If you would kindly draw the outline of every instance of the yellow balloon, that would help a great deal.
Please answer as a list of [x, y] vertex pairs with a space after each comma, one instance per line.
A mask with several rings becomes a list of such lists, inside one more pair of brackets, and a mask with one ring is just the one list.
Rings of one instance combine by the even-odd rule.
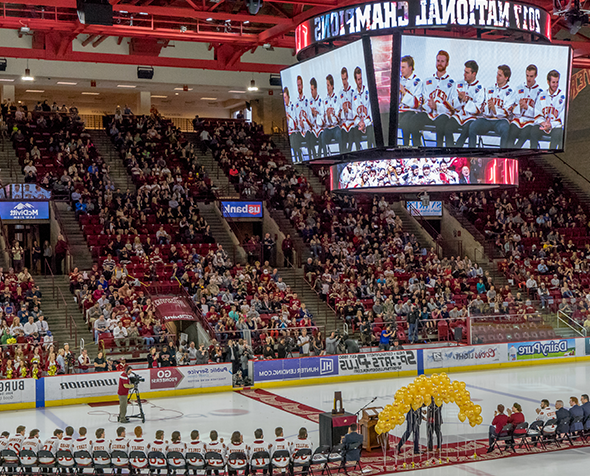
[[475, 421], [470, 421], [470, 425], [471, 427], [475, 427], [477, 425]]
[[466, 415], [463, 413], [461, 411], [458, 415], [459, 420], [462, 422], [464, 422], [466, 418]]
[[431, 404], [432, 399], [431, 395], [427, 393], [424, 397], [424, 404], [428, 406]]
[[466, 386], [465, 382], [461, 381], [460, 383], [459, 381], [459, 387], [461, 390], [465, 390]]
[[444, 378], [442, 379], [447, 379], [448, 377], [446, 373], [444, 372], [443, 371], [440, 375], [440, 377]]
[[443, 402], [446, 404], [450, 403], [451, 401], [449, 396], [448, 395], [444, 395], [443, 398]]
[[411, 405], [412, 408], [415, 412], [419, 407], [420, 409], [421, 404], [417, 404], [419, 403], [415, 400], [414, 400]]
[[416, 391], [416, 385], [412, 383], [408, 385], [408, 393], [411, 395], [415, 395]]
[[475, 405], [474, 410], [477, 415], [480, 415], [482, 410], [482, 407], [479, 405]]
[[443, 399], [439, 397], [435, 398], [435, 405], [439, 407], [442, 405], [443, 401]]
[[478, 425], [482, 423], [483, 421], [483, 417], [480, 415], [478, 415], [475, 419], [475, 420]]

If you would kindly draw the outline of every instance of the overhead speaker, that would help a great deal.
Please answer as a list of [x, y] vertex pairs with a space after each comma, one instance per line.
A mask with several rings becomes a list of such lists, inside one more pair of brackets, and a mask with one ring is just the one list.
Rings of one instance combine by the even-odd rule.
[[113, 9], [108, 0], [77, 0], [77, 12], [80, 23], [87, 25], [98, 25], [113, 26]]
[[269, 82], [270, 86], [281, 87], [282, 87], [282, 84], [280, 75], [275, 74], [271, 74], [270, 77]]
[[154, 70], [153, 67], [141, 67], [141, 66], [137, 68], [137, 75], [138, 79], [149, 79], [149, 80], [153, 79], [154, 74]]
[[257, 15], [263, 3], [263, 0], [247, 0], [247, 4], [248, 10], [251, 15]]

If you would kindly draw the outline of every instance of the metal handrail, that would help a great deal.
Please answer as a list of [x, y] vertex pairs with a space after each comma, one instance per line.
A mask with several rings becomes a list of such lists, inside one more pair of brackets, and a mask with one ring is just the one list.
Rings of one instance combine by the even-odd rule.
[[[58, 223], [61, 235], [66, 243], [67, 247], [64, 265], [64, 274], [70, 273], [71, 269], [71, 246], [68, 239], [67, 235], [65, 231], [65, 227], [63, 224], [56, 202], [53, 201], [51, 202], [55, 218]], [[55, 246], [54, 248], [54, 258], [55, 256]]]
[[[51, 275], [52, 281], [52, 296], [54, 300], [56, 296], [55, 289], [56, 291], [55, 281], [55, 277], [50, 264], [47, 259], [48, 258], [44, 258], [45, 266], [46, 270], [48, 269]], [[59, 301], [57, 301], [57, 306], [59, 309]]]
[[409, 207], [409, 213], [410, 217], [414, 218], [423, 229], [434, 239], [436, 247], [437, 255], [440, 256], [443, 248], [444, 239], [441, 233], [438, 232], [422, 215], [419, 210], [412, 204], [406, 201], [406, 206]]
[[560, 323], [562, 323], [567, 327], [571, 329], [579, 335], [586, 338], [587, 333], [587, 329], [571, 318], [568, 314], [563, 311], [559, 310], [556, 315], [557, 321], [557, 328], [561, 328]]

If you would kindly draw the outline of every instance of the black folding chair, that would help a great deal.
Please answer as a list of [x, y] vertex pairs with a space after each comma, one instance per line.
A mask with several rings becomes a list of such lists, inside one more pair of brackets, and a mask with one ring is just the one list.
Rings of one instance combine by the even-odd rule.
[[541, 445], [545, 450], [548, 443], [553, 442], [558, 444], [556, 441], [557, 429], [558, 421], [555, 417], [554, 419], [547, 420], [543, 426], [542, 432], [542, 436], [540, 440]]
[[315, 474], [314, 467], [321, 467], [321, 471], [320, 474], [323, 474], [325, 470], [325, 467], [328, 461], [328, 456], [330, 451], [330, 447], [326, 445], [320, 446], [316, 448], [311, 458], [310, 464], [309, 466], [310, 472], [312, 476]]
[[309, 468], [312, 455], [312, 450], [308, 448], [301, 448], [296, 450], [293, 454], [291, 458], [291, 472], [292, 476], [296, 474], [305, 475], [309, 474]]
[[111, 451], [111, 459], [112, 467], [116, 469], [119, 474], [121, 473], [123, 469], [129, 469], [129, 458], [128, 454], [124, 451], [119, 450]]
[[62, 474], [68, 472], [72, 473], [76, 465], [72, 452], [68, 450], [58, 450], [56, 454], [57, 466], [62, 472]]
[[40, 450], [37, 454], [38, 463], [39, 467], [43, 473], [52, 473], [55, 468], [56, 462], [55, 455], [50, 451], [44, 450]]
[[176, 475], [177, 471], [184, 471], [186, 468], [186, 462], [185, 458], [181, 452], [176, 451], [172, 451], [167, 453], [167, 457], [168, 469], [169, 473]]
[[275, 469], [282, 473], [286, 473], [289, 469], [291, 459], [289, 450], [277, 450], [272, 454], [271, 461], [271, 466], [274, 473]]
[[[570, 439], [570, 443], [573, 439], [580, 438], [584, 441], [584, 422], [585, 416], [577, 416], [572, 418], [570, 425], [570, 433], [569, 431]], [[581, 427], [577, 429], [573, 429], [577, 427]]]
[[206, 452], [205, 456], [206, 468], [205, 466], [206, 471], [223, 471], [225, 464], [222, 456], [220, 453], [214, 452], [208, 451], [210, 452]]
[[228, 455], [227, 462], [227, 466], [228, 474], [238, 474], [242, 472], [247, 475], [248, 467], [248, 462], [246, 454], [243, 452], [233, 452]]
[[[362, 445], [362, 441], [353, 444], [343, 449], [343, 457], [341, 469], [343, 469], [346, 474], [348, 474], [348, 470], [355, 470], [357, 469], [362, 472], [362, 467], [360, 461], [360, 449]], [[359, 455], [358, 459], [349, 459], [348, 457], [350, 452], [354, 452], [359, 451]], [[347, 462], [354, 462], [353, 466], [348, 466]]]
[[[492, 449], [497, 447], [500, 451], [502, 453], [509, 448], [512, 447], [513, 451], [515, 451], [513, 445], [513, 439], [512, 435], [514, 427], [513, 423], [507, 423], [502, 429], [500, 433], [496, 437]], [[499, 442], [504, 442], [504, 445], [502, 446], [499, 445]]]
[[148, 461], [150, 472], [158, 474], [163, 470], [167, 470], [167, 461], [165, 456], [162, 452], [158, 451], [150, 451], [148, 454]]
[[149, 463], [147, 455], [142, 451], [131, 451], [129, 454], [129, 458], [130, 472], [140, 474], [146, 469], [149, 474]]
[[196, 475], [200, 471], [204, 471], [206, 466], [206, 462], [203, 454], [199, 452], [187, 452], [185, 459], [187, 466], [187, 473], [194, 472], [192, 473]]
[[[344, 461], [343, 448], [344, 450], [342, 443], [332, 447], [328, 455], [328, 460], [325, 466], [326, 471], [328, 475], [331, 475], [334, 468], [337, 473], [340, 469]], [[330, 466], [335, 464], [337, 466]]]
[[527, 442], [527, 431], [529, 426], [528, 422], [522, 422], [515, 427], [512, 434], [512, 438], [515, 449], [517, 445], [524, 446], [527, 450], [531, 449]]
[[555, 441], [558, 447], [562, 445], [559, 445], [567, 440], [572, 447], [573, 443], [570, 436], [570, 429], [573, 418], [571, 417], [566, 417], [558, 422], [555, 438]]
[[104, 472], [105, 469], [111, 469], [111, 458], [110, 454], [106, 451], [98, 450], [100, 451], [94, 451], [92, 454], [93, 465], [95, 474], [99, 473]]
[[[8, 472], [14, 472], [19, 466], [19, 459], [18, 455], [14, 450], [10, 449], [2, 450], [0, 454], [2, 458], [2, 471], [5, 475]], [[5, 471], [8, 469], [10, 471]]]
[[82, 451], [74, 451], [74, 458], [75, 464], [78, 470], [78, 474], [83, 474], [85, 469], [92, 469], [91, 473], [94, 473], [92, 456], [89, 451], [84, 450]]
[[32, 450], [28, 449], [22, 449], [19, 453], [19, 461], [21, 468], [21, 474], [32, 475], [32, 468], [38, 466], [37, 461], [38, 463], [38, 458], [36, 453]]
[[271, 473], [271, 459], [269, 451], [260, 451], [252, 454], [250, 462], [250, 470], [251, 474], [253, 474], [260, 470], [265, 474]]
[[529, 425], [526, 436], [526, 443], [529, 447], [529, 448], [538, 444], [542, 445], [541, 441], [542, 439], [542, 432], [544, 424], [542, 420], [535, 420]]

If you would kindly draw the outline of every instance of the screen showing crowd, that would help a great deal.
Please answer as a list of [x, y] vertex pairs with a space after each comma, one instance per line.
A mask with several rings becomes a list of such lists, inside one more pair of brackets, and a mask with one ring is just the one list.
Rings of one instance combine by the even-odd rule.
[[281, 72], [283, 96], [292, 155], [294, 162], [307, 161], [375, 147], [375, 135], [362, 39], [343, 47], [289, 68]]
[[518, 185], [518, 161], [514, 159], [492, 158], [439, 157], [435, 158], [408, 158], [353, 162], [331, 166], [332, 190], [344, 190], [383, 187], [480, 185]]
[[570, 48], [565, 46], [495, 42], [412, 36], [403, 36], [401, 48], [397, 143], [401, 146], [429, 147], [563, 150], [567, 112], [570, 59]]

